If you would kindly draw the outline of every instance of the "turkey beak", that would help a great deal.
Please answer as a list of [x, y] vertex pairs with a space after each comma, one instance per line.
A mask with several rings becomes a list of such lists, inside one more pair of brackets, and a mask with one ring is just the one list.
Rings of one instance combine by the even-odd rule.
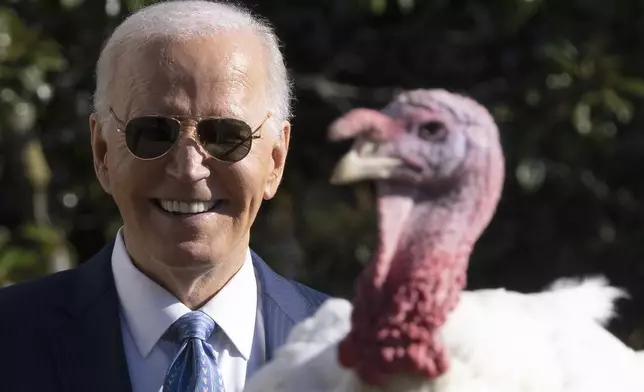
[[370, 141], [357, 141], [350, 151], [342, 157], [335, 167], [330, 180], [331, 184], [336, 185], [347, 184], [365, 180], [383, 180], [391, 177], [394, 171], [405, 165], [402, 160], [390, 157], [377, 155], [378, 143]]

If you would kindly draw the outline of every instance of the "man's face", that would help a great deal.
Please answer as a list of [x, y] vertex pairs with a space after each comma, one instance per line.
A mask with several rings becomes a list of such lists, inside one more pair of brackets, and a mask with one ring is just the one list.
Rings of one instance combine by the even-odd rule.
[[[118, 123], [112, 118], [100, 125], [93, 116], [90, 121], [95, 168], [103, 188], [111, 194], [124, 220], [126, 245], [135, 262], [151, 269], [166, 268], [198, 271], [211, 268], [232, 258], [241, 259], [248, 245], [250, 229], [263, 199], [273, 198], [281, 178], [287, 153], [290, 127], [288, 123], [281, 124], [282, 136], [277, 134], [275, 124], [265, 124], [258, 133], [262, 137], [253, 141], [252, 149], [245, 158], [235, 163], [221, 162], [211, 157], [190, 136], [190, 132], [183, 132], [178, 142], [168, 154], [156, 160], [145, 161], [137, 159], [127, 150], [124, 134], [116, 130]], [[141, 50], [120, 62], [111, 101], [114, 113], [123, 121], [142, 115], [233, 117], [247, 122], [253, 130], [264, 120], [270, 108], [266, 106], [265, 85], [265, 58], [261, 42], [253, 33], [236, 31], [223, 35], [179, 41], [156, 40], [148, 44]], [[207, 212], [182, 214], [167, 212], [160, 205], [159, 200], [215, 202], [215, 206]], [[195, 122], [182, 121], [182, 131], [190, 131]]]

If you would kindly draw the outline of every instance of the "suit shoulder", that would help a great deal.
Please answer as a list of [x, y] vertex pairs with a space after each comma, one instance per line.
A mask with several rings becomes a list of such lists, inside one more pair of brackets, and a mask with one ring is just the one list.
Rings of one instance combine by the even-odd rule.
[[306, 305], [309, 311], [314, 312], [329, 296], [321, 292], [288, 278], [278, 274], [269, 267], [259, 255], [251, 250], [251, 255], [257, 272], [262, 285], [267, 285], [263, 289], [270, 299], [279, 304], [281, 302], [286, 303], [292, 301], [292, 294], [299, 294], [303, 301], [301, 305]]
[[290, 280], [290, 281], [298, 291], [311, 306], [316, 309], [325, 301], [330, 298], [330, 296], [319, 291], [309, 287], [296, 281]]
[[51, 304], [58, 301], [70, 287], [72, 278], [76, 272], [73, 269], [56, 273], [26, 282], [11, 285], [0, 289], [0, 312], [4, 317], [9, 313], [29, 309], [32, 314], [36, 309], [40, 310], [50, 307]]

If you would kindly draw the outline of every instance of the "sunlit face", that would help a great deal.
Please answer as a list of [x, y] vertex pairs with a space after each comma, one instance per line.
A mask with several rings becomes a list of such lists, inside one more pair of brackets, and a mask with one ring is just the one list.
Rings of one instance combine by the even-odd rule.
[[[98, 177], [104, 189], [111, 194], [124, 220], [126, 246], [135, 263], [149, 270], [161, 268], [202, 270], [233, 259], [241, 263], [249, 242], [249, 231], [263, 199], [273, 198], [281, 178], [289, 140], [289, 124], [266, 123], [259, 131], [261, 138], [253, 140], [251, 152], [238, 163], [225, 163], [211, 157], [190, 137], [190, 132], [183, 132], [179, 141], [169, 153], [157, 160], [143, 161], [133, 156], [126, 147], [124, 135], [116, 130], [118, 124], [114, 118], [100, 124], [92, 117], [91, 122], [94, 162]], [[254, 130], [264, 120], [269, 109], [265, 93], [265, 55], [260, 39], [250, 32], [236, 31], [207, 38], [194, 38], [184, 42], [161, 40], [153, 41], [132, 56], [120, 61], [111, 102], [115, 114], [124, 121], [140, 115], [165, 115], [233, 117], [246, 121]], [[164, 210], [163, 200], [172, 201], [215, 203], [209, 211], [198, 213], [175, 213]], [[189, 131], [195, 122], [183, 121], [182, 130]], [[276, 130], [280, 125], [283, 129], [280, 136]]]

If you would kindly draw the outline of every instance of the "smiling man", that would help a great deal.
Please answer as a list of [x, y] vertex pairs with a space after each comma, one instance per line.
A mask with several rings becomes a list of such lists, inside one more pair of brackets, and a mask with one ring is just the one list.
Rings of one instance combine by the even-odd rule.
[[289, 143], [290, 87], [276, 38], [269, 25], [242, 9], [216, 2], [167, 2], [142, 9], [124, 21], [107, 41], [98, 60], [95, 111], [90, 118], [93, 163], [100, 185], [114, 198], [124, 222], [114, 241], [78, 268], [0, 291], [0, 362], [0, 389], [10, 391], [239, 391], [252, 373], [274, 354], [295, 323], [311, 315], [327, 296], [276, 274], [249, 247], [250, 230], [262, 201], [274, 197], [282, 177]]

